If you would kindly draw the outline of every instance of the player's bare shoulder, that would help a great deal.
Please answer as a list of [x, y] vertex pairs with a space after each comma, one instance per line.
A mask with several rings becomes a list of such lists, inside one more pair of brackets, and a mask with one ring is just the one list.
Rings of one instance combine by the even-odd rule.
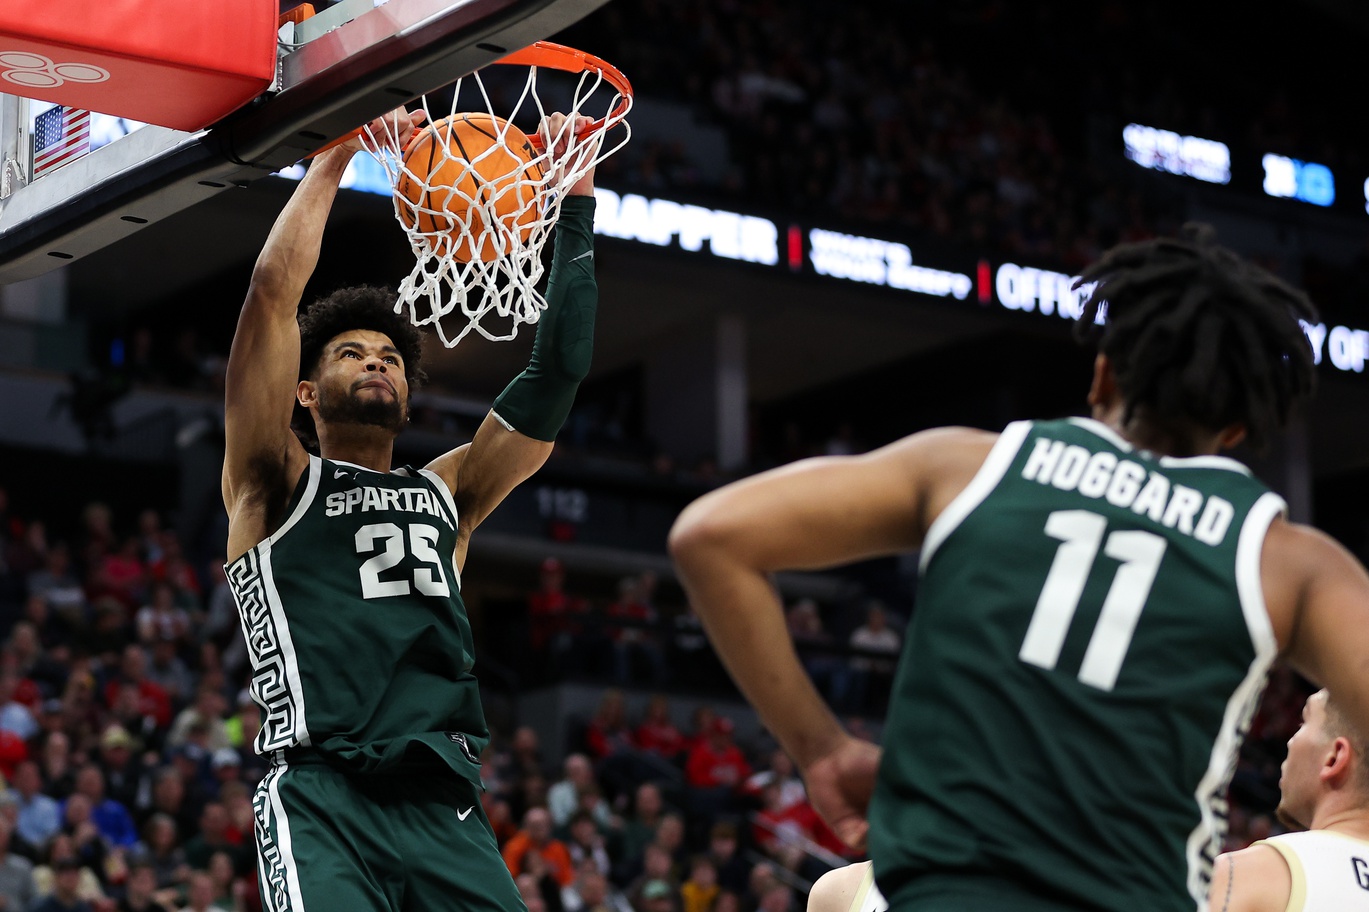
[[1343, 587], [1348, 592], [1362, 592], [1366, 581], [1364, 570], [1345, 548], [1324, 532], [1310, 526], [1278, 518], [1270, 524], [1261, 557], [1261, 575], [1266, 606], [1280, 650], [1295, 649], [1302, 615], [1318, 602], [1335, 602], [1330, 596]]
[[809, 894], [807, 912], [884, 912], [889, 906], [874, 884], [872, 862], [864, 861], [836, 868], [823, 874], [814, 884]]
[[1257, 844], [1244, 849], [1219, 856], [1214, 865], [1213, 878], [1209, 895], [1209, 912], [1282, 912], [1286, 907], [1293, 883], [1287, 863], [1279, 852], [1270, 846]]
[[999, 433], [957, 426], [930, 429], [906, 437], [887, 448], [898, 456], [903, 471], [917, 483], [920, 524], [924, 533], [949, 504], [964, 490], [979, 471], [1000, 437]]

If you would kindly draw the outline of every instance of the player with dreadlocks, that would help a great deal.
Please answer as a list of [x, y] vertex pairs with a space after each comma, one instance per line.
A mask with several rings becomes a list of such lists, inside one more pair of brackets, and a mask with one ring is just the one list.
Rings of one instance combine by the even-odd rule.
[[[1348, 718], [1369, 725], [1369, 576], [1353, 557], [1321, 533], [1285, 520], [1285, 503], [1221, 450], [1275, 433], [1313, 386], [1313, 361], [1298, 320], [1315, 318], [1306, 297], [1212, 242], [1211, 230], [1194, 227], [1178, 239], [1129, 244], [1110, 251], [1083, 276], [1092, 287], [1078, 325], [1097, 345], [1087, 418], [1014, 422], [998, 434], [960, 428], [925, 430], [867, 455], [806, 460], [721, 488], [687, 508], [669, 540], [685, 588], [733, 677], [803, 773], [813, 803], [848, 843], [869, 848], [879, 889], [897, 912], [1045, 912], [1124, 909], [1191, 912], [1203, 905], [1224, 830], [1226, 783], [1271, 662], [1280, 656], [1341, 695]], [[920, 582], [880, 748], [847, 734], [817, 693], [796, 658], [769, 575], [780, 570], [815, 569], [920, 548]], [[881, 908], [854, 872], [823, 896], [819, 909]]]

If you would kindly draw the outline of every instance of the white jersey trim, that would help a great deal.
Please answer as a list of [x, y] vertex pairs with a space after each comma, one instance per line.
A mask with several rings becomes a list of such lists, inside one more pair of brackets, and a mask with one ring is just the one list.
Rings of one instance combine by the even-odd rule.
[[869, 864], [864, 874], [856, 896], [853, 900], [849, 912], [887, 912], [889, 905], [875, 883], [873, 865]]
[[1125, 452], [1132, 452], [1135, 448], [1132, 444], [1110, 427], [1103, 423], [1091, 418], [1075, 416], [1067, 419], [1069, 423], [1088, 431], [1104, 439], [1119, 449]]
[[1032, 423], [1028, 421], [1018, 421], [1010, 424], [1003, 430], [975, 476], [931, 524], [924, 539], [919, 562], [919, 572], [924, 572], [937, 549], [994, 489], [1003, 478], [1031, 429]]
[[[1207, 455], [1188, 457], [1160, 456], [1157, 460], [1161, 466], [1184, 468], [1207, 468], [1233, 471], [1251, 477], [1249, 468], [1236, 460], [1218, 455]], [[1094, 419], [1076, 416], [1068, 419], [1069, 422], [1104, 439], [1125, 452], [1135, 452], [1136, 447], [1110, 427]]]
[[[437, 490], [450, 512], [450, 517], [457, 532], [460, 536], [459, 514], [452, 493], [442, 478], [431, 470], [425, 468], [418, 470], [419, 474], [428, 480]], [[460, 591], [461, 585], [461, 571], [453, 555], [451, 566], [455, 579], [456, 586]]]
[[[269, 541], [260, 548], [260, 567], [263, 585], [285, 669], [288, 692], [288, 697], [293, 704], [294, 712], [293, 736], [297, 745], [303, 747], [310, 745], [310, 736], [306, 721], [305, 701], [300, 671], [288, 621], [275, 584], [271, 559], [271, 549]], [[272, 749], [288, 745], [273, 744]]]
[[308, 476], [306, 488], [294, 510], [283, 524], [261, 544], [276, 543], [306, 514], [316, 495], [322, 473], [322, 461], [319, 456], [309, 455]]
[[459, 525], [459, 517], [452, 493], [442, 478], [427, 468], [418, 470], [419, 474], [432, 483], [439, 493], [450, 512], [454, 527]]
[[1277, 646], [1265, 602], [1260, 571], [1262, 551], [1269, 526], [1286, 508], [1285, 502], [1276, 494], [1266, 491], [1249, 511], [1242, 526], [1236, 549], [1235, 570], [1238, 597], [1255, 654], [1245, 677], [1228, 701], [1220, 728], [1211, 750], [1208, 767], [1193, 794], [1201, 819], [1187, 841], [1188, 888], [1199, 912], [1207, 911], [1207, 892], [1213, 863], [1222, 846], [1213, 843], [1222, 833], [1217, 824], [1218, 802], [1225, 808], [1224, 795], [1234, 769], [1237, 751], [1252, 718], [1265, 684], [1265, 676], [1277, 653]]
[[1291, 877], [1290, 897], [1284, 912], [1343, 912], [1347, 910], [1369, 908], [1365, 884], [1369, 874], [1369, 842], [1334, 830], [1322, 829], [1280, 835], [1258, 841], [1253, 845], [1264, 845], [1278, 851], [1288, 865]]
[[306, 912], [300, 886], [298, 867], [293, 856], [291, 835], [286, 812], [279, 793], [279, 781], [289, 768], [281, 758], [278, 766], [272, 770], [267, 790], [275, 821], [274, 829], [277, 845], [284, 870], [290, 905], [289, 912]]
[[1283, 498], [1272, 492], [1266, 492], [1254, 504], [1247, 515], [1238, 540], [1236, 558], [1236, 577], [1238, 593], [1252, 641], [1257, 653], [1275, 653], [1277, 647], [1263, 592], [1261, 569], [1262, 550], [1268, 530], [1273, 521], [1286, 513], [1287, 505]]
[[[393, 474], [395, 470], [388, 472], [361, 465], [343, 460], [331, 458], [327, 461], [340, 465], [374, 474], [382, 475]], [[314, 459], [319, 457], [310, 457]]]

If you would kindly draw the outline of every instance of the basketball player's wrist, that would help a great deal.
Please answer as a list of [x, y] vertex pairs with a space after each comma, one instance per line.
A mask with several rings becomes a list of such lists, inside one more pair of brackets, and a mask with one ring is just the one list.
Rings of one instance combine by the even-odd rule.
[[[562, 202], [555, 235], [552, 272], [547, 292], [548, 309], [559, 309], [561, 300], [570, 297], [580, 298], [584, 295], [573, 295], [571, 286], [583, 282], [594, 283], [594, 264], [593, 260], [594, 238], [593, 231], [596, 202], [594, 196], [568, 196]], [[589, 293], [597, 297], [597, 290]]]
[[593, 198], [594, 192], [594, 188], [593, 173], [591, 172], [581, 178], [572, 186], [566, 192], [568, 197], [588, 197]]
[[335, 183], [339, 183], [349, 164], [354, 153], [342, 147], [335, 147], [315, 157], [309, 165], [308, 174], [318, 173], [320, 179], [326, 175]]

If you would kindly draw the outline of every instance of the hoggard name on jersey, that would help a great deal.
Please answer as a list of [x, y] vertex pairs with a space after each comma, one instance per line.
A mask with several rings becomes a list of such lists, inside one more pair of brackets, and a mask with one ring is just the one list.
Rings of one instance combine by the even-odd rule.
[[372, 487], [357, 487], [348, 490], [330, 493], [325, 500], [325, 516], [332, 517], [350, 514], [354, 512], [393, 511], [426, 514], [440, 518], [450, 528], [455, 529], [451, 518], [437, 501], [437, 497], [431, 490], [419, 487], [396, 489]]
[[1115, 507], [1125, 509], [1212, 546], [1220, 545], [1229, 531], [1235, 512], [1231, 502], [1214, 495], [1206, 495], [1196, 489], [1172, 482], [1160, 472], [1107, 451], [1093, 452], [1081, 446], [1043, 437], [1037, 439], [1022, 471], [1022, 478], [1065, 491], [1073, 491], [1092, 499], [1104, 499]]

